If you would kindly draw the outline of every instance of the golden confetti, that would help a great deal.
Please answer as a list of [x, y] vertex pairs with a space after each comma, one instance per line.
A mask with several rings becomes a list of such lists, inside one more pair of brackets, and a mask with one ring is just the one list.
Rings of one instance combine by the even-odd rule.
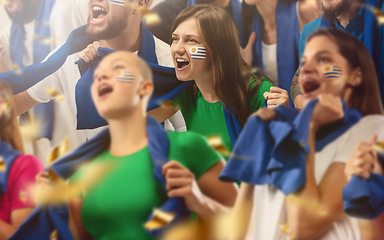
[[366, 5], [365, 6], [366, 8], [373, 12], [376, 17], [377, 21], [378, 21], [378, 25], [383, 25], [384, 23], [384, 13], [379, 9], [372, 6]]
[[0, 155], [0, 172], [4, 172], [6, 169], [6, 165], [4, 160]]
[[167, 212], [163, 211], [159, 209], [154, 209], [152, 218], [146, 223], [145, 223], [144, 227], [148, 230], [152, 230], [164, 227], [165, 226], [173, 220], [176, 215], [175, 213]]
[[231, 155], [231, 151], [230, 153], [223, 144], [220, 136], [210, 136], [212, 137], [208, 137], [208, 144], [216, 150], [222, 154], [226, 156], [230, 156]]
[[295, 240], [295, 237], [292, 232], [291, 232], [287, 223], [281, 223], [280, 226], [280, 231], [285, 234], [287, 235], [290, 240]]
[[59, 40], [61, 39], [57, 38], [44, 38], [36, 34], [32, 37], [36, 40], [43, 43], [43, 44], [48, 45], [49, 45], [58, 41]]
[[299, 197], [296, 196], [291, 194], [292, 195], [290, 195], [286, 197], [286, 201], [290, 203], [291, 204], [298, 205], [306, 209], [306, 210], [319, 215], [319, 216], [323, 216], [327, 214], [328, 213], [326, 209], [323, 205], [316, 201], [311, 199]]
[[27, 193], [24, 191], [20, 191], [19, 195], [19, 199], [23, 202], [26, 202], [27, 198], [26, 200], [27, 196]]
[[66, 153], [68, 149], [69, 141], [67, 138], [65, 141], [64, 141], [51, 152], [48, 158], [48, 163], [49, 165], [53, 163], [56, 160], [62, 156]]
[[7, 97], [4, 104], [3, 105], [2, 109], [4, 113], [8, 113], [10, 109], [11, 105], [11, 98], [9, 97]]
[[18, 75], [22, 75], [22, 71], [20, 66], [14, 63], [12, 63], [12, 70]]
[[146, 7], [138, 6], [138, 4], [126, 4], [126, 6], [130, 7], [138, 11], [143, 15], [143, 19], [145, 23], [145, 25], [150, 26], [157, 24], [159, 24], [161, 21], [160, 17], [155, 12], [148, 9]]
[[68, 197], [81, 195], [85, 191], [99, 182], [103, 177], [106, 174], [116, 165], [112, 163], [108, 162], [106, 163], [99, 163], [83, 165], [81, 169], [82, 173], [80, 178], [74, 182], [67, 183], [63, 180], [56, 174], [50, 169], [48, 172], [49, 177], [53, 184], [49, 186], [44, 185], [35, 187], [33, 190], [34, 199], [37, 204], [46, 205], [59, 204], [67, 202]]
[[54, 230], [51, 234], [50, 239], [53, 240], [57, 240], [57, 234], [58, 236], [57, 231], [58, 230]]
[[378, 152], [384, 152], [384, 140], [379, 142], [378, 142], [373, 145], [372, 149]]
[[36, 139], [37, 134], [40, 132], [41, 126], [42, 125], [40, 120], [39, 119], [35, 117], [34, 119], [29, 121], [25, 121], [21, 127], [20, 125], [20, 130], [24, 138], [30, 141]]
[[245, 70], [242, 72], [243, 75], [254, 74], [258, 72], [259, 70], [259, 68], [253, 68]]
[[60, 93], [57, 91], [52, 87], [47, 87], [46, 90], [49, 95], [53, 98], [60, 102], [64, 100], [65, 98], [65, 96], [61, 93]]
[[10, 4], [12, 2], [8, 0], [0, 0], [0, 5], [4, 5], [5, 6]]
[[275, 68], [277, 68], [277, 63], [275, 63], [271, 65], [267, 68], [267, 70], [271, 70]]
[[171, 101], [159, 101], [159, 104], [164, 107], [168, 108], [169, 107], [176, 107], [177, 108], [176, 104]]

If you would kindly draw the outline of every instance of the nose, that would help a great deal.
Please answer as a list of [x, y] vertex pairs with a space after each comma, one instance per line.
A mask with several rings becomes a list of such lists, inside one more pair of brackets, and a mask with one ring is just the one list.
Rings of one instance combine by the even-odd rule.
[[182, 55], [186, 52], [185, 45], [182, 41], [179, 40], [178, 42], [172, 43], [172, 51], [175, 53], [180, 56]]
[[315, 59], [311, 58], [307, 58], [309, 59], [306, 59], [305, 64], [302, 64], [300, 72], [300, 74], [308, 74], [313, 72], [314, 70], [315, 72]]
[[96, 73], [95, 76], [95, 82], [98, 82], [108, 80], [112, 77], [113, 73], [112, 71], [106, 68], [98, 68]]

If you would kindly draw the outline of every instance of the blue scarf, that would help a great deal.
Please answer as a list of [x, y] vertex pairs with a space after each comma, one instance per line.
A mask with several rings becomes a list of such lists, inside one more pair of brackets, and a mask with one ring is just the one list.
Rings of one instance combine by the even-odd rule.
[[[297, 190], [306, 183], [306, 155], [311, 151], [308, 144], [309, 126], [313, 110], [318, 100], [316, 99], [308, 103], [306, 107], [299, 113], [295, 110], [282, 106], [275, 108], [277, 119], [269, 122], [265, 122], [256, 116], [249, 119], [238, 139], [233, 151], [233, 155], [228, 161], [219, 178], [224, 181], [240, 181], [257, 185], [271, 184], [287, 195]], [[316, 136], [316, 151], [321, 151], [325, 146], [343, 133], [362, 118], [360, 113], [353, 109], [348, 109], [343, 101], [343, 107], [345, 115], [343, 119], [327, 125], [319, 129]]]
[[[29, 239], [33, 240], [48, 239], [50, 232], [57, 228], [58, 234], [63, 239], [73, 239], [67, 238], [68, 226], [68, 211], [67, 206], [42, 208], [41, 206], [36, 208], [32, 214], [27, 219], [19, 228], [17, 232], [13, 235], [11, 239]], [[85, 143], [69, 155], [54, 163], [51, 167], [54, 172], [64, 179], [69, 178], [72, 174], [76, 172], [78, 166], [83, 163], [91, 161], [109, 147], [110, 143], [110, 138], [109, 129], [105, 129], [95, 137]], [[162, 173], [162, 166], [168, 162], [168, 156], [170, 144], [167, 134], [154, 118], [148, 116], [147, 121], [147, 133], [149, 138], [148, 147], [154, 168], [153, 167], [154, 178], [163, 185], [166, 191], [166, 183], [164, 175]], [[154, 236], [160, 236], [161, 233], [172, 224], [187, 216], [189, 216], [190, 212], [182, 198], [169, 198], [160, 209], [164, 211], [176, 213], [176, 216], [172, 222], [163, 228], [152, 231], [147, 232]]]
[[[361, 178], [357, 176], [353, 176], [347, 185], [343, 189], [343, 193], [344, 209], [345, 213], [353, 217], [370, 219], [374, 219], [380, 215], [384, 212], [384, 176], [372, 173], [368, 180]], [[384, 158], [384, 153], [377, 153], [382, 166], [383, 168]]]
[[[163, 100], [172, 100], [192, 84], [192, 82], [181, 82], [177, 80], [174, 68], [168, 68], [157, 65], [157, 59], [155, 51], [155, 43], [152, 33], [142, 26], [141, 29], [141, 41], [139, 47], [138, 55], [144, 59], [150, 66], [153, 71], [155, 88], [154, 94], [149, 105], [149, 110], [159, 107], [159, 102]], [[90, 89], [93, 82], [93, 72], [104, 57], [115, 51], [107, 48], [99, 48], [98, 52], [100, 56], [95, 59], [91, 63], [87, 64], [81, 59], [77, 61], [80, 72], [82, 76], [77, 83], [75, 96], [77, 109], [77, 129], [91, 129], [107, 125], [107, 122], [98, 113], [92, 100]]]
[[[231, 6], [230, 12], [234, 22], [239, 32], [240, 38], [240, 44], [242, 48], [245, 48], [248, 42], [248, 39], [246, 35], [245, 37], [245, 25], [244, 21], [242, 17], [241, 8], [241, 2], [238, 0], [230, 0], [231, 3], [230, 8]], [[197, 0], [189, 0], [187, 4], [187, 7], [195, 5], [198, 5]]]
[[4, 171], [0, 171], [0, 196], [6, 193], [8, 184], [8, 179], [11, 168], [12, 165], [16, 158], [20, 155], [19, 151], [13, 149], [8, 143], [0, 141], [0, 155], [4, 161], [5, 167]]
[[[24, 48], [23, 50], [25, 35], [25, 30], [22, 24], [13, 22], [11, 26], [10, 37], [10, 53], [12, 62], [19, 66], [23, 66], [23, 56]], [[35, 22], [34, 34], [38, 36], [46, 39], [50, 39], [50, 29], [49, 25], [43, 23], [49, 22], [51, 12], [56, 0], [42, 0], [39, 7]], [[53, 102], [38, 105], [34, 109], [35, 115], [42, 121], [42, 129], [38, 134], [37, 138], [45, 137], [51, 140], [52, 138], [53, 122]], [[34, 39], [33, 42], [33, 63], [40, 63], [50, 52], [50, 46]]]
[[[85, 30], [87, 26], [82, 26], [72, 32], [65, 43], [53, 54], [44, 62], [39, 64], [35, 64], [21, 68], [23, 74], [21, 75], [14, 71], [10, 71], [5, 73], [0, 73], [0, 79], [8, 82], [11, 86], [14, 94], [16, 94], [26, 90], [46, 77], [58, 70], [65, 62], [68, 56], [74, 53], [81, 51], [95, 40], [86, 35]], [[192, 81], [188, 82], [181, 82], [177, 80], [174, 68], [163, 67], [153, 63], [157, 60], [154, 49], [153, 36], [149, 31], [143, 28], [142, 37], [148, 39], [145, 41], [153, 41], [148, 44], [143, 43], [139, 49], [139, 54], [146, 58], [153, 72], [154, 76], [155, 90], [154, 94], [149, 105], [149, 109], [153, 109], [159, 106], [159, 101], [168, 101], [173, 99], [186, 89], [193, 84]], [[78, 97], [76, 93], [76, 102], [82, 102], [82, 104], [78, 104], [78, 124], [77, 129], [90, 129], [105, 125], [105, 120], [100, 117], [97, 112], [90, 97], [90, 85], [93, 80], [93, 70], [101, 60], [98, 58], [91, 64], [85, 64], [83, 60], [78, 62], [80, 71], [83, 75], [76, 87], [76, 92], [79, 91], [85, 96], [89, 96], [89, 98]], [[104, 48], [99, 51], [103, 56], [112, 51]], [[82, 111], [87, 111], [88, 115], [82, 114]]]
[[[373, 12], [367, 8], [362, 8], [360, 11], [360, 16], [354, 19], [351, 19], [349, 23], [345, 29], [338, 23], [331, 22], [323, 17], [322, 15], [320, 27], [336, 27], [345, 31], [362, 41], [370, 53], [374, 61], [377, 76], [381, 95], [382, 103], [384, 103], [384, 75], [383, 71], [384, 67], [384, 62], [382, 59], [384, 56], [381, 56], [381, 50], [384, 46], [381, 46], [381, 40], [383, 40], [379, 38], [379, 27], [375, 16]], [[383, 8], [384, 0], [365, 0], [365, 4], [379, 9]]]
[[[290, 96], [291, 83], [293, 77], [299, 65], [299, 51], [300, 29], [297, 14], [297, 2], [289, 3], [285, 3], [279, 0], [276, 7], [276, 17], [277, 45], [276, 43], [277, 51], [277, 66], [278, 70], [279, 86], [287, 91]], [[263, 21], [261, 16], [257, 9], [253, 21], [252, 28], [252, 32], [256, 32], [256, 44], [253, 45], [253, 66], [259, 68], [261, 73], [265, 72], [262, 59], [262, 35]], [[290, 106], [294, 105], [290, 97]]]

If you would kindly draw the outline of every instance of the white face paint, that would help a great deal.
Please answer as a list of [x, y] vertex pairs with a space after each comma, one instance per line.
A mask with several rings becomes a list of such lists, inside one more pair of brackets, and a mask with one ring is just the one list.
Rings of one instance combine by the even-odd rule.
[[203, 47], [191, 47], [190, 50], [190, 54], [192, 59], [198, 59], [202, 60], [206, 58], [206, 49]]

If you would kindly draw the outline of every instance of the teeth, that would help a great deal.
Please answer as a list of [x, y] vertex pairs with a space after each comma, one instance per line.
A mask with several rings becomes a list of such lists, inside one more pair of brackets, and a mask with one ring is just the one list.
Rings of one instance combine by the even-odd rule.
[[188, 61], [184, 59], [179, 59], [179, 58], [175, 60], [178, 62], [188, 62]]
[[101, 11], [104, 11], [104, 8], [97, 6], [93, 6], [93, 11], [99, 11], [97, 10]]

